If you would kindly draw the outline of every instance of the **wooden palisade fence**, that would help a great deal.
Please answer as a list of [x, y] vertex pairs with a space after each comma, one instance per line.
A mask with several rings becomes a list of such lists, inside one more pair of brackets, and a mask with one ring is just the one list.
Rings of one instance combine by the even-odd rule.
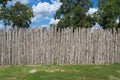
[[17, 30], [17, 29], [7, 31], [3, 30], [0, 31], [0, 65], [37, 65], [56, 64], [103, 64], [120, 63], [120, 29], [117, 34], [116, 30], [115, 32], [114, 30], [112, 34], [112, 31], [100, 29], [92, 31], [91, 29], [87, 29], [83, 28], [81, 29], [77, 28], [73, 34], [73, 29], [67, 28], [61, 31], [56, 31], [56, 27], [52, 27], [48, 30], [44, 29], [46, 28], [36, 29], [21, 29]]

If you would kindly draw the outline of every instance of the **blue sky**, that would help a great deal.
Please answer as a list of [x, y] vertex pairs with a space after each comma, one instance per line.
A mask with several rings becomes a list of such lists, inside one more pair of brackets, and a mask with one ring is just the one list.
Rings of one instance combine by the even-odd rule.
[[[59, 0], [13, 0], [12, 2], [8, 2], [8, 5], [14, 5], [16, 1], [18, 1], [24, 4], [26, 4], [32, 7], [34, 13], [34, 17], [32, 18], [32, 22], [30, 26], [33, 27], [37, 27], [44, 26], [48, 27], [50, 23], [51, 24], [58, 24], [56, 23], [60, 20], [54, 20], [54, 18], [53, 18], [56, 12], [60, 7], [62, 4]], [[97, 0], [90, 0], [94, 2], [94, 7], [89, 9], [91, 10], [88, 11], [88, 14], [91, 14], [95, 12], [96, 10], [97, 12]], [[4, 22], [0, 21], [0, 28], [3, 28], [3, 23]]]

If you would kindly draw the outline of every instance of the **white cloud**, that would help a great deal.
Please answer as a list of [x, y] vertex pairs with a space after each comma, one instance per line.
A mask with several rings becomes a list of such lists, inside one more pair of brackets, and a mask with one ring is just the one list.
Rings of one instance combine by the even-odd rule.
[[95, 8], [90, 8], [87, 13], [87, 14], [91, 14], [90, 15], [94, 13], [99, 9]]
[[103, 28], [97, 23], [90, 29], [98, 29]]
[[16, 2], [19, 2], [23, 4], [29, 4], [30, 2], [30, 0], [11, 0], [13, 1], [8, 1], [7, 7], [8, 6], [14, 5]]
[[13, 0], [17, 2], [18, 1], [24, 4], [27, 4], [31, 1], [29, 0]]
[[45, 27], [48, 28], [50, 26], [48, 25], [41, 25], [41, 27]]
[[30, 0], [11, 0], [13, 1], [8, 1], [7, 7], [8, 5], [8, 7], [15, 4], [17, 1], [23, 4], [29, 4], [30, 2]]
[[17, 2], [15, 1], [11, 0], [13, 1], [8, 1], [7, 7], [8, 6], [10, 6], [15, 4]]
[[40, 2], [36, 5], [34, 5], [32, 6], [34, 14], [35, 17], [32, 19], [32, 22], [36, 22], [41, 20], [50, 19], [52, 18], [50, 16], [55, 14], [55, 13], [60, 7], [62, 3], [61, 3], [57, 0], [54, 1], [52, 0], [52, 4], [51, 4], [47, 2]]
[[53, 24], [56, 25], [59, 21], [59, 19], [56, 19], [56, 20], [53, 18], [51, 19], [49, 24]]
[[[53, 20], [53, 17], [56, 12], [60, 7], [62, 3], [61, 4], [60, 0], [50, 0], [51, 2], [52, 3], [46, 2], [40, 2], [43, 0], [11, 0], [13, 1], [9, 1], [7, 6], [9, 7], [9, 6], [13, 5], [18, 1], [24, 4], [32, 4], [33, 14], [34, 12], [34, 18], [33, 16], [32, 21], [35, 25], [36, 22], [37, 26], [39, 21], [41, 26], [41, 21], [48, 21], [46, 23], [44, 22], [43, 24], [47, 24], [47, 25], [51, 23], [55, 24], [59, 21], [57, 20]], [[48, 22], [49, 21], [51, 22]]]
[[50, 25], [41, 25], [37, 26], [32, 26], [31, 29], [37, 28], [40, 29], [44, 27], [47, 29], [51, 28], [50, 27]]
[[0, 29], [3, 29], [4, 27], [4, 25], [0, 24]]
[[117, 19], [116, 22], [119, 23], [119, 19]]

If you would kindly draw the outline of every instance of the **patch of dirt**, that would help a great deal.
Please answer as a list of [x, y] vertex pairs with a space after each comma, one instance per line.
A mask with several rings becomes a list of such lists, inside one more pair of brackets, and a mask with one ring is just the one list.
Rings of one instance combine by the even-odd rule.
[[115, 71], [120, 74], [120, 70]]
[[120, 79], [112, 75], [109, 75], [109, 80], [120, 80]]
[[33, 73], [37, 72], [37, 69], [33, 69], [29, 71], [29, 73]]
[[55, 70], [51, 69], [47, 69], [49, 70], [45, 70], [45, 72], [52, 72], [50, 73], [57, 72], [65, 72], [65, 70], [61, 69], [53, 69]]
[[33, 67], [36, 66], [34, 67], [39, 66], [43, 66], [41, 65], [25, 65], [28, 66], [32, 67], [31, 66]]
[[51, 72], [52, 73], [56, 71], [52, 70], [45, 70], [45, 72]]

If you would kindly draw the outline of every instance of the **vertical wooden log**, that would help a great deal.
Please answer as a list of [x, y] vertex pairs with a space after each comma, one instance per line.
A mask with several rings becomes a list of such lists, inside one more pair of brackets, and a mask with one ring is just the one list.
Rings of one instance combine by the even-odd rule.
[[80, 42], [80, 28], [78, 28], [78, 47], [77, 45], [78, 49], [78, 64], [80, 64], [81, 54], [80, 56], [81, 51]]
[[20, 46], [20, 42], [19, 44], [20, 40], [20, 34], [19, 36], [20, 32], [20, 29], [17, 29], [17, 53], [16, 51], [18, 60], [17, 64], [20, 65], [20, 47], [19, 49]]
[[37, 44], [36, 43], [37, 39], [36, 35], [37, 31], [36, 27], [34, 30], [33, 36], [34, 34], [34, 41], [33, 39], [34, 44], [32, 45], [34, 45], [33, 58], [33, 64], [36, 65], [36, 58], [37, 50], [36, 52]]
[[26, 29], [24, 29], [23, 32], [24, 32], [23, 35], [24, 39], [23, 37], [23, 51], [24, 49], [23, 54], [23, 65], [25, 65], [27, 60], [26, 57]]
[[3, 43], [2, 41], [3, 45], [3, 49], [2, 58], [2, 62], [4, 66], [5, 64], [5, 37], [6, 39], [5, 34], [6, 36], [5, 30], [3, 30]]
[[8, 54], [7, 52], [7, 57], [8, 61], [7, 59], [7, 65], [10, 65], [10, 31], [7, 31], [7, 48], [8, 52], [7, 50]]
[[118, 29], [118, 63], [120, 63], [120, 29]]
[[70, 46], [71, 44], [70, 48], [71, 46], [70, 53], [70, 64], [73, 64], [74, 50], [74, 36], [73, 29], [72, 27], [70, 33], [71, 33], [71, 37], [70, 40], [71, 38], [70, 42], [71, 40], [70, 44], [71, 42]]
[[90, 43], [91, 45], [90, 40], [90, 28], [88, 28], [87, 31], [87, 53], [88, 57], [87, 55], [88, 60], [87, 58], [87, 64], [91, 64], [90, 58], [91, 60], [90, 53]]
[[108, 51], [109, 49], [108, 58], [108, 64], [113, 63], [112, 59], [113, 59], [112, 55], [115, 54], [112, 52], [114, 52], [113, 48], [114, 48], [113, 42], [114, 44], [113, 40], [113, 36], [112, 31], [108, 31], [108, 41], [109, 39], [108, 44]]
[[61, 56], [62, 60], [61, 58], [62, 64], [64, 64], [65, 58], [65, 31], [64, 33], [65, 30], [66, 29], [62, 30], [63, 35], [62, 36], [62, 40], [63, 38], [62, 42], [61, 46], [62, 44], [62, 49], [61, 47], [62, 50], [62, 55]]
[[32, 58], [31, 61], [32, 59], [31, 64], [34, 64], [34, 60], [33, 56], [34, 52], [34, 29], [33, 29], [31, 34], [32, 42], [32, 51], [31, 56]]
[[29, 56], [29, 64], [32, 65], [33, 58], [32, 57], [32, 53], [33, 45], [32, 38], [33, 40], [32, 35], [32, 30], [33, 32], [32, 28], [30, 31], [29, 29], [29, 47], [28, 45], [29, 49], [29, 52], [28, 50]]
[[[56, 41], [57, 45], [55, 46], [57, 47], [56, 50], [56, 56], [57, 54], [56, 60], [56, 64], [60, 64], [60, 30], [59, 30], [57, 31], [56, 32]], [[56, 26], [56, 28], [57, 28], [57, 27]]]
[[47, 31], [45, 27], [44, 30], [44, 63], [46, 66], [47, 62], [47, 51], [46, 53], [47, 49], [47, 45], [46, 44], [47, 40], [47, 36], [45, 35], [47, 35]]
[[2, 46], [4, 45], [2, 43], [3, 39], [3, 35], [2, 37], [3, 33], [2, 35], [2, 30], [0, 30], [0, 65], [2, 65], [2, 52], [3, 54], [2, 50]]
[[77, 51], [77, 39], [78, 35], [77, 37], [78, 33], [77, 35], [78, 29], [76, 28], [74, 32], [74, 54], [73, 52], [74, 55], [73, 60], [73, 64], [77, 64], [77, 58], [78, 60]]
[[94, 30], [93, 39], [93, 64], [97, 64], [97, 48], [98, 50], [97, 45], [97, 41], [98, 35], [97, 37], [98, 33], [97, 30]]
[[43, 56], [44, 58], [43, 49], [43, 28], [41, 28], [40, 35], [40, 45], [41, 57], [40, 55], [41, 60], [41, 64], [43, 64]]
[[119, 63], [119, 53], [118, 51], [119, 47], [118, 49], [119, 42], [118, 44], [119, 40], [118, 42], [119, 37], [119, 33], [117, 31], [116, 33], [116, 47], [117, 59], [117, 63]]
[[82, 32], [80, 27], [79, 30], [79, 64], [81, 64], [82, 60], [82, 33], [80, 32]]
[[84, 45], [83, 40], [83, 35], [84, 37], [83, 33], [83, 29], [81, 29], [81, 34], [80, 32], [81, 38], [80, 36], [81, 44], [81, 64], [83, 64], [83, 53], [84, 55], [83, 47], [83, 43]]
[[103, 49], [102, 49], [104, 44], [103, 43], [103, 35], [102, 34], [103, 30], [101, 29], [99, 29], [99, 52], [100, 56], [99, 54], [99, 60], [100, 62], [98, 63], [103, 64], [103, 57], [102, 59], [103, 55]]
[[28, 64], [28, 55], [29, 57], [28, 52], [28, 29], [26, 29], [25, 38], [25, 45], [26, 43], [25, 50], [25, 54], [26, 62], [25, 62], [27, 66]]
[[88, 53], [89, 49], [89, 42], [88, 44], [89, 40], [89, 29], [86, 29], [86, 64], [89, 64], [89, 51]]
[[19, 31], [19, 58], [20, 62], [19, 60], [20, 65], [22, 65], [22, 51], [23, 53], [22, 44], [23, 37], [22, 34], [23, 36], [22, 30], [21, 28]]
[[14, 30], [13, 28], [12, 32], [11, 36], [12, 34], [11, 39], [12, 39], [11, 43], [12, 41], [11, 48], [12, 48], [11, 53], [11, 61], [13, 66], [14, 64], [14, 55], [13, 57], [14, 53]]
[[106, 40], [106, 64], [110, 63], [109, 62], [109, 53], [110, 41], [110, 35], [109, 30], [105, 30], [107, 31]]
[[14, 53], [15, 57], [15, 65], [18, 65], [18, 57], [19, 59], [18, 55], [19, 57], [18, 52], [18, 35], [17, 37], [18, 33], [18, 29], [16, 27], [15, 30], [15, 42], [14, 40], [15, 44], [15, 55]]
[[41, 56], [40, 58], [41, 54], [41, 48], [40, 50], [41, 46], [40, 48], [41, 44], [40, 46], [41, 40], [40, 41], [41, 37], [40, 35], [42, 35], [40, 33], [41, 29], [39, 29], [38, 32], [38, 57], [39, 63], [37, 64], [41, 65]]
[[4, 39], [5, 33], [4, 35], [4, 31], [3, 29], [2, 34], [3, 35], [2, 38], [3, 38], [2, 41], [2, 52], [1, 57], [2, 55], [1, 63], [2, 61], [2, 66], [4, 66]]
[[103, 45], [102, 52], [103, 50], [102, 55], [103, 62], [105, 65], [105, 60], [106, 48], [106, 39], [105, 38], [106, 34], [104, 30], [101, 34], [102, 36], [103, 34], [102, 39], [102, 44], [103, 42], [102, 47]]
[[118, 63], [118, 59], [117, 48], [117, 33], [115, 28], [114, 30], [114, 42], [113, 40], [114, 44], [114, 51], [115, 55], [114, 60], [115, 58], [115, 63]]
[[35, 45], [36, 43], [35, 54], [34, 52], [35, 56], [35, 64], [38, 65], [39, 63], [39, 50], [38, 45], [39, 47], [39, 40], [38, 42], [39, 34], [38, 36], [39, 30], [37, 27], [35, 33], [36, 38]]
[[93, 54], [92, 56], [93, 52], [93, 47], [92, 38], [93, 32], [90, 28], [89, 35], [89, 50], [90, 48], [89, 56], [90, 64], [92, 64], [93, 58]]
[[83, 28], [83, 64], [86, 64], [86, 40], [87, 42], [86, 38], [87, 40], [86, 35], [86, 30], [87, 29]]

